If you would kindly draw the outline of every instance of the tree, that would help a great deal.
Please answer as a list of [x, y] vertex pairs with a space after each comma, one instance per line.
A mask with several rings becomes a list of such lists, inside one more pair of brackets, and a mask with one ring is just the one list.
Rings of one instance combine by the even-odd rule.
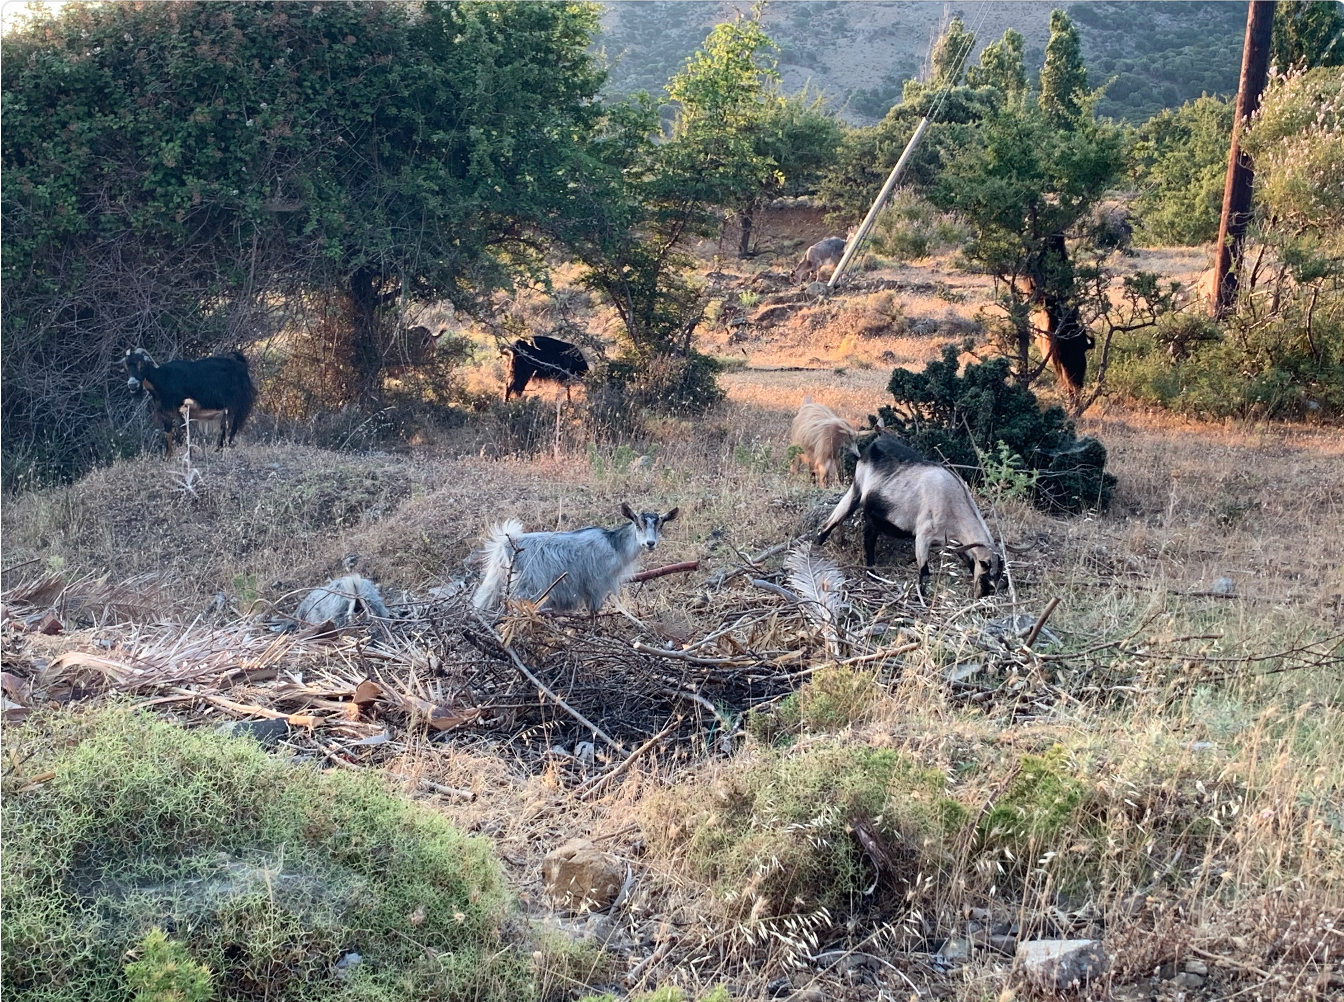
[[1001, 39], [986, 46], [980, 57], [979, 64], [969, 67], [966, 72], [966, 83], [972, 87], [995, 87], [1010, 97], [1016, 97], [1026, 92], [1027, 84], [1023, 55], [1025, 39], [1016, 29], [1008, 28]]
[[1234, 109], [1231, 101], [1205, 95], [1174, 110], [1163, 110], [1138, 128], [1133, 149], [1133, 179], [1140, 192], [1133, 205], [1142, 238], [1153, 244], [1193, 245], [1210, 242], [1217, 237]]
[[3, 94], [11, 116], [3, 135], [4, 418], [6, 443], [53, 450], [46, 461], [72, 471], [116, 445], [95, 435], [131, 413], [112, 366], [124, 347], [138, 342], [157, 352], [194, 354], [246, 342], [276, 327], [276, 304], [301, 313], [322, 297], [336, 304], [350, 379], [338, 393], [343, 399], [374, 400], [396, 343], [396, 315], [407, 303], [441, 297], [475, 310], [490, 291], [542, 267], [536, 227], [567, 205], [566, 181], [601, 113], [594, 99], [603, 79], [587, 51], [597, 22], [594, 7], [563, 3], [180, 4], [69, 4], [11, 31], [4, 39]]
[[1059, 9], [1051, 12], [1049, 39], [1047, 43], [1045, 61], [1040, 74], [1040, 92], [1038, 101], [1048, 123], [1057, 128], [1068, 128], [1083, 117], [1089, 94], [1078, 32], [1067, 14]]
[[958, 14], [952, 17], [946, 28], [935, 43], [930, 58], [932, 72], [930, 82], [933, 87], [954, 86], [961, 82], [963, 67], [975, 45], [975, 36], [966, 30], [961, 18]]
[[1275, 5], [1271, 54], [1271, 63], [1280, 73], [1322, 66], [1337, 66], [1344, 62], [1344, 14], [1339, 3], [1332, 0], [1313, 2], [1306, 0], [1281, 0]]

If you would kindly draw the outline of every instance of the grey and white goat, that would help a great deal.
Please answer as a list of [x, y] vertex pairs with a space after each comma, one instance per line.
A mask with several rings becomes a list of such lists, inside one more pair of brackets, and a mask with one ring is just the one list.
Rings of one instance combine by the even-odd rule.
[[620, 509], [627, 522], [614, 529], [593, 526], [565, 532], [525, 532], [518, 520], [509, 520], [492, 527], [480, 555], [483, 577], [472, 602], [480, 610], [495, 610], [507, 598], [543, 603], [546, 609], [562, 613], [583, 609], [594, 615], [610, 595], [617, 591], [636, 569], [641, 551], [655, 550], [664, 524], [678, 517], [677, 507], [662, 515], [648, 512], [636, 513], [625, 503]]
[[862, 504], [864, 515], [864, 541], [866, 565], [874, 566], [876, 543], [879, 533], [914, 539], [921, 597], [926, 594], [931, 545], [951, 545], [973, 573], [972, 596], [981, 597], [997, 591], [1002, 575], [1002, 560], [989, 530], [965, 483], [950, 469], [928, 462], [893, 435], [881, 434], [865, 447], [857, 465], [854, 482], [817, 535], [817, 544], [821, 543]]

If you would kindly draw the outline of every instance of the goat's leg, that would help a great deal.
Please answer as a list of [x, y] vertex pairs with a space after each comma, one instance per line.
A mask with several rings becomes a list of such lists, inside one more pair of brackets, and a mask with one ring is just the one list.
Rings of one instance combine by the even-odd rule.
[[864, 527], [864, 546], [866, 567], [875, 567], [876, 545], [880, 531], [876, 522], [871, 515], [865, 514]]
[[220, 431], [217, 446], [217, 451], [223, 451], [225, 445], [226, 433], [231, 444], [234, 436], [230, 433], [231, 427], [230, 414], [226, 409], [220, 416]]
[[852, 485], [848, 492], [837, 505], [830, 518], [820, 531], [815, 540], [817, 545], [823, 545], [832, 531], [851, 516], [860, 503], [860, 493], [857, 483]]
[[915, 547], [918, 570], [918, 592], [922, 601], [927, 601], [928, 583], [930, 578], [929, 561], [930, 557], [931, 541], [930, 537], [922, 533], [917, 536]]

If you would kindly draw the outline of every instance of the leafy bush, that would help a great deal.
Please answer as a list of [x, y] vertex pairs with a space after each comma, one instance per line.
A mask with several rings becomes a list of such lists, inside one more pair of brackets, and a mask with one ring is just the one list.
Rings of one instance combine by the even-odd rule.
[[1142, 242], [1154, 245], [1193, 245], [1215, 240], [1218, 231], [1234, 108], [1233, 101], [1205, 95], [1174, 110], [1164, 110], [1139, 127], [1134, 150], [1134, 178], [1141, 191], [1133, 204]]
[[[6, 999], [124, 1002], [133, 987], [146, 991], [172, 963], [184, 978], [191, 963], [214, 972], [215, 983], [231, 999], [343, 1000], [517, 998], [529, 987], [526, 964], [500, 941], [507, 894], [487, 842], [464, 836], [438, 815], [386, 791], [375, 777], [318, 771], [269, 757], [252, 741], [181, 728], [150, 715], [113, 708], [76, 717], [57, 715], [5, 730], [6, 752], [32, 775], [49, 770], [56, 777], [38, 789], [7, 791], [2, 805], [6, 844], [0, 868], [3, 910], [1, 979]], [[363, 962], [343, 979], [333, 965], [349, 952], [359, 952]], [[127, 948], [145, 941], [142, 960], [123, 971]], [[147, 935], [157, 927], [173, 933], [172, 944]]]
[[941, 360], [930, 362], [921, 374], [897, 368], [888, 384], [896, 404], [880, 409], [886, 426], [931, 460], [942, 460], [960, 469], [969, 481], [978, 482], [982, 475], [980, 455], [997, 454], [1000, 444], [1023, 461], [1022, 470], [1035, 472], [1034, 501], [1047, 509], [1074, 511], [1107, 507], [1117, 478], [1105, 472], [1106, 450], [1096, 438], [1077, 439], [1072, 423], [1058, 405], [1042, 409], [1031, 390], [1009, 382], [1009, 361], [1003, 358], [967, 365], [961, 376], [958, 345], [946, 345]]
[[950, 214], [941, 212], [929, 202], [904, 188], [895, 194], [879, 216], [873, 232], [872, 247], [878, 254], [901, 260], [914, 260], [961, 247], [970, 236], [969, 229]]
[[759, 918], [819, 908], [840, 909], [874, 883], [872, 865], [853, 832], [860, 823], [880, 839], [892, 861], [892, 871], [882, 875], [899, 883], [937, 866], [940, 840], [966, 823], [966, 809], [943, 794], [946, 778], [891, 750], [823, 744], [795, 753], [768, 752], [752, 766], [727, 775], [709, 789], [686, 785], [652, 805], [646, 824], [652, 836], [683, 848], [696, 877], [717, 886], [731, 912]]

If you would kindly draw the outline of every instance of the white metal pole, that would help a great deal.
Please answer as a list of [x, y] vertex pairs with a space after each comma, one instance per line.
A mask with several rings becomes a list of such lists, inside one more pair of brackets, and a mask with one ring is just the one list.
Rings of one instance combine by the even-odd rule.
[[929, 117], [925, 116], [920, 123], [891, 172], [887, 180], [852, 240], [849, 241], [841, 260], [836, 267], [827, 285], [828, 291], [834, 291], [845, 271], [872, 227], [878, 214], [898, 181], [908, 162], [924, 136], [930, 121]]

